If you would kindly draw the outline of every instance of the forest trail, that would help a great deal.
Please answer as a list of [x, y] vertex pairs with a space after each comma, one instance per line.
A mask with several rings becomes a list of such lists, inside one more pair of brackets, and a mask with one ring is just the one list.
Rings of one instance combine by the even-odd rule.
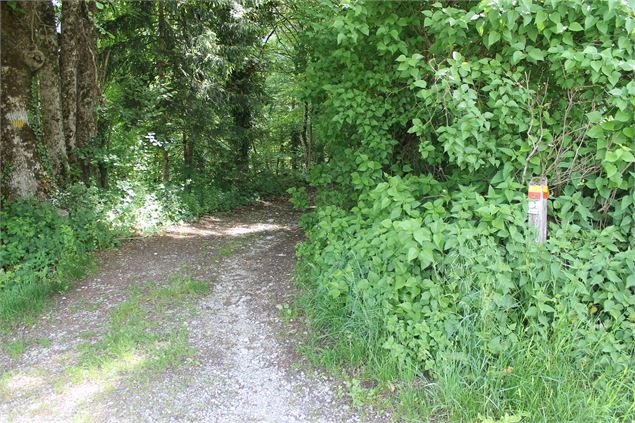
[[203, 218], [199, 222], [172, 227], [155, 236], [125, 242], [119, 249], [99, 254], [100, 271], [76, 284], [70, 291], [53, 298], [53, 304], [34, 324], [0, 336], [0, 341], [5, 348], [0, 349], [0, 422], [334, 422], [383, 421], [383, 417], [357, 411], [342, 394], [342, 384], [307, 366], [296, 351], [304, 329], [293, 317], [287, 305], [293, 292], [294, 246], [303, 237], [297, 223], [299, 216], [284, 203], [261, 203], [235, 212]]

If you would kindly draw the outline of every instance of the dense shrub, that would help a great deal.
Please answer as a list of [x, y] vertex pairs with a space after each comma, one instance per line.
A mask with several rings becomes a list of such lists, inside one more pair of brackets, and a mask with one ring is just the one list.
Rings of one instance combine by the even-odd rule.
[[[338, 343], [340, 339], [365, 337], [369, 351], [378, 345], [402, 368], [448, 383], [449, 372], [465, 381], [455, 409], [469, 410], [468, 399], [477, 403], [478, 412], [529, 412], [532, 420], [577, 420], [586, 411], [590, 420], [627, 419], [633, 411], [635, 316], [635, 158], [634, 154], [635, 61], [635, 16], [627, 5], [608, 2], [372, 2], [314, 7], [306, 42], [314, 46], [317, 59], [308, 65], [306, 90], [322, 114], [313, 121], [327, 137], [323, 142], [330, 161], [313, 169], [308, 180], [317, 188], [317, 210], [304, 219], [308, 240], [300, 247], [302, 278], [314, 296], [310, 305], [326, 314], [318, 323]], [[592, 412], [585, 408], [565, 411], [553, 396], [528, 410], [521, 407], [544, 394], [533, 381], [547, 370], [551, 353], [565, 369], [561, 373], [564, 397], [586, 388], [590, 397], [614, 388], [594, 383], [627, 380], [616, 389], [622, 399], [606, 400]], [[526, 183], [532, 175], [547, 175], [551, 185], [549, 241], [538, 247], [527, 227]], [[526, 369], [515, 383], [535, 390], [521, 391], [497, 382], [507, 376], [499, 370], [515, 363]], [[306, 203], [305, 193], [295, 190], [293, 199], [300, 205]], [[539, 343], [535, 357], [522, 351]], [[466, 413], [458, 419], [475, 420], [476, 413]], [[475, 399], [467, 391], [481, 392], [483, 398]]]
[[[520, 187], [509, 184], [491, 188], [485, 196], [465, 187], [451, 194], [442, 192], [438, 183], [426, 177], [393, 178], [379, 185], [349, 213], [335, 207], [321, 207], [316, 216], [318, 223], [308, 231], [310, 241], [300, 248], [300, 256], [311, 265], [310, 278], [318, 287], [319, 292], [348, 314], [363, 313], [365, 308], [378, 310], [385, 332], [385, 346], [398, 359], [434, 372], [438, 357], [455, 348], [456, 335], [467, 316], [474, 316], [481, 326], [471, 332], [488, 352], [495, 354], [508, 350], [522, 337], [550, 338], [555, 328], [565, 324], [575, 327], [575, 344], [571, 345], [571, 352], [582, 361], [592, 345], [601, 345], [604, 365], [620, 370], [633, 365], [635, 323], [635, 253], [616, 227], [585, 231], [577, 225], [552, 226], [550, 239], [543, 248], [535, 245], [532, 232], [528, 231]], [[434, 194], [436, 200], [422, 204], [416, 199]]]
[[68, 218], [61, 217], [55, 207], [49, 204], [27, 199], [6, 204], [0, 212], [0, 289], [0, 319], [9, 319], [21, 312], [37, 312], [47, 294], [52, 290], [66, 289], [70, 280], [83, 274], [90, 259], [89, 252], [98, 247], [109, 245], [112, 241], [109, 231], [105, 229], [84, 202], [78, 203], [76, 208], [71, 211]]

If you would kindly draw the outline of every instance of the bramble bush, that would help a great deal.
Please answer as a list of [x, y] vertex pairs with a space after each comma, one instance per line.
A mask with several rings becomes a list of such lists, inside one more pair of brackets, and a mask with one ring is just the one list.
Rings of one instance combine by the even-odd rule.
[[[303, 281], [313, 296], [308, 314], [330, 316], [317, 322], [336, 342], [365, 333], [369, 351], [379, 345], [399, 368], [438, 379], [447, 414], [458, 420], [474, 420], [479, 415], [523, 414], [532, 420], [627, 420], [633, 416], [635, 316], [635, 79], [635, 18], [632, 8], [618, 2], [503, 2], [487, 3], [383, 2], [328, 4], [313, 9], [306, 42], [314, 46], [316, 59], [309, 64], [305, 92], [322, 113], [315, 119], [330, 161], [311, 170], [309, 182], [317, 188], [317, 210], [304, 221], [308, 239], [299, 248]], [[533, 175], [547, 175], [551, 187], [549, 240], [538, 247], [527, 225], [526, 183]], [[555, 396], [548, 375], [558, 379], [562, 390]], [[519, 375], [501, 370], [516, 365], [526, 372]], [[453, 386], [459, 394], [451, 396], [444, 387]], [[557, 362], [561, 372], [554, 376], [552, 364]], [[534, 356], [525, 352], [537, 345]]]

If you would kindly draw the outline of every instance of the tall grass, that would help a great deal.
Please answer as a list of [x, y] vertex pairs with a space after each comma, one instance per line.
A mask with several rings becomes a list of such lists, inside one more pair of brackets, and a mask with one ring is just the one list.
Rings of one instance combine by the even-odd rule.
[[407, 421], [421, 421], [426, 419], [457, 422], [488, 421], [563, 422], [632, 422], [635, 418], [635, 374], [633, 369], [613, 370], [599, 364], [602, 353], [600, 345], [590, 346], [583, 361], [573, 347], [577, 330], [565, 322], [556, 324], [549, 337], [528, 336], [518, 329], [518, 342], [510, 349], [498, 354], [491, 353], [484, 347], [482, 337], [486, 316], [476, 312], [464, 318], [450, 349], [440, 353], [434, 371], [427, 373], [411, 364], [400, 363], [382, 347], [387, 337], [383, 327], [383, 311], [378, 307], [370, 307], [350, 291], [348, 301], [335, 300], [308, 279], [309, 273], [300, 269], [307, 264], [300, 264], [297, 279], [302, 289], [296, 304], [311, 328], [310, 342], [303, 349], [304, 354], [315, 364], [326, 366], [351, 378], [365, 380], [369, 386], [378, 386], [380, 394], [374, 397], [375, 403], [392, 408], [398, 417]]

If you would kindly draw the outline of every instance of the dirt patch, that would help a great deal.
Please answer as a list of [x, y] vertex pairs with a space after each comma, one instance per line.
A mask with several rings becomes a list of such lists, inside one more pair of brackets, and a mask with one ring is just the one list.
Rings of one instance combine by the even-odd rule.
[[[20, 328], [1, 340], [3, 346], [22, 341], [25, 351], [15, 355], [0, 350], [0, 421], [184, 422], [335, 422], [384, 421], [387, 417], [374, 415], [372, 410], [354, 410], [345, 396], [340, 383], [307, 366], [296, 352], [299, 337], [289, 336], [280, 313], [293, 294], [294, 246], [303, 236], [296, 223], [299, 216], [284, 203], [262, 203], [235, 212], [203, 218], [199, 222], [172, 227], [153, 237], [128, 241], [117, 250], [100, 253], [100, 272], [80, 282], [70, 291], [56, 298], [53, 305], [33, 326]], [[120, 310], [137, 286], [167, 286], [175, 275], [183, 275], [210, 283], [212, 291], [189, 302], [162, 308], [150, 316], [159, 326], [172, 327], [177, 324], [187, 336], [188, 353], [177, 356], [176, 361], [156, 373], [142, 367], [144, 356], [121, 356], [121, 371], [99, 377], [72, 378], [67, 369], [76, 366], [86, 344], [107, 343], [113, 329], [112, 314]]]

